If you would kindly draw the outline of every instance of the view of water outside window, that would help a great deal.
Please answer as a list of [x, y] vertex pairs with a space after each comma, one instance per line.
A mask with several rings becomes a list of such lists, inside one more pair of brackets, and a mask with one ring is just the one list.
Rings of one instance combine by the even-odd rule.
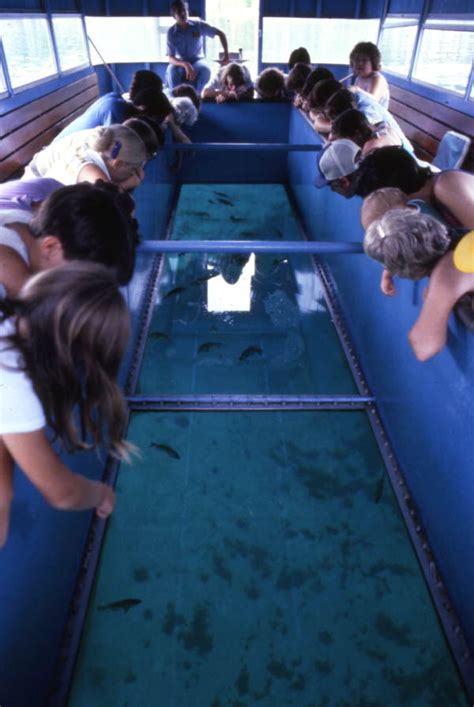
[[20, 17], [0, 18], [0, 34], [2, 38], [10, 81], [13, 88], [24, 86], [57, 73], [48, 24], [46, 18]]
[[263, 19], [263, 38], [262, 61], [266, 63], [287, 63], [291, 51], [300, 46], [307, 47], [313, 64], [348, 64], [350, 52], [357, 42], [364, 41], [376, 42], [379, 25], [379, 19], [367, 20], [295, 18], [276, 18], [268, 17]]
[[379, 47], [382, 57], [382, 71], [385, 69], [392, 72], [406, 77], [409, 72], [411, 60], [416, 40], [418, 19], [408, 20], [404, 23], [397, 22], [397, 26], [391, 26], [395, 21], [387, 20], [379, 43]]
[[[86, 25], [87, 33], [106, 62], [113, 63], [153, 62], [166, 61], [166, 36], [168, 29], [174, 22], [173, 17], [86, 17]], [[91, 45], [91, 59], [93, 64], [100, 64], [101, 60]]]
[[414, 79], [438, 86], [464, 95], [468, 84], [474, 53], [474, 22], [471, 23], [473, 31], [458, 31], [431, 29], [425, 29], [422, 36], [421, 45], [413, 75]]
[[78, 17], [63, 17], [55, 16], [52, 20], [54, 33], [58, 52], [61, 71], [66, 71], [73, 68], [87, 64], [89, 61], [83, 29], [82, 19]]
[[[230, 52], [237, 52], [242, 49], [243, 59], [253, 78], [257, 76], [258, 56], [258, 30], [259, 0], [218, 0], [206, 0], [206, 22], [224, 31], [227, 37]], [[217, 60], [222, 49], [220, 39], [216, 38], [206, 40], [206, 56], [210, 63]], [[216, 71], [219, 64], [214, 64]]]

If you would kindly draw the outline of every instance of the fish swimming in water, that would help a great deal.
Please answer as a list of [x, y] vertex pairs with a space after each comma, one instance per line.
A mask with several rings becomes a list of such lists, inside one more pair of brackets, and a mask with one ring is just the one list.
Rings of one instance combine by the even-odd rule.
[[252, 238], [258, 235], [257, 232], [253, 231], [241, 231], [239, 235], [244, 238]]
[[210, 219], [210, 215], [209, 212], [205, 211], [189, 211], [188, 213], [194, 216], [200, 217], [201, 218]]
[[122, 611], [126, 613], [133, 607], [138, 605], [142, 603], [142, 599], [131, 598], [127, 598], [113, 602], [97, 607], [98, 611]]
[[166, 444], [151, 442], [149, 446], [153, 447], [163, 452], [168, 456], [173, 459], [178, 460], [181, 458], [179, 454], [175, 449], [170, 446]]
[[191, 285], [198, 284], [200, 284], [220, 275], [220, 273], [218, 270], [214, 270], [207, 274], [197, 278], [191, 282]]
[[217, 197], [217, 201], [222, 204], [232, 206], [234, 206], [234, 203], [229, 199], [225, 197]]
[[263, 349], [261, 347], [252, 345], [248, 347], [240, 354], [239, 359], [240, 362], [244, 362], [253, 356], [259, 355], [260, 357], [263, 353]]
[[186, 289], [183, 287], [176, 287], [167, 292], [163, 297], [164, 299], [167, 298], [175, 296], [183, 292]]
[[379, 503], [382, 497], [384, 489], [385, 474], [382, 474], [381, 478], [378, 481], [375, 487], [374, 494], [374, 501], [375, 503]]
[[204, 343], [200, 345], [198, 349], [198, 353], [206, 353], [216, 348], [220, 348], [224, 345], [220, 342], [216, 342], [210, 341]]
[[246, 221], [246, 218], [234, 216], [235, 215], [230, 215], [230, 220], [235, 223], [242, 222]]
[[169, 341], [170, 339], [169, 335], [164, 332], [158, 331], [154, 331], [149, 334], [149, 338], [151, 339], [158, 340], [156, 341], [162, 340]]
[[228, 194], [224, 192], [218, 191], [214, 191], [214, 194], [221, 197], [228, 198]]

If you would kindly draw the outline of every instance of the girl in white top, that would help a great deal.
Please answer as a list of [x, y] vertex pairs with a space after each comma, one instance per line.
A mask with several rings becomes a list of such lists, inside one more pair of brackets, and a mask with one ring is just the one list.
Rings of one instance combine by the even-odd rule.
[[353, 85], [372, 95], [374, 99], [380, 103], [384, 108], [388, 109], [390, 96], [388, 83], [384, 77], [380, 72], [381, 64], [381, 55], [377, 46], [371, 42], [359, 42], [353, 49], [350, 55], [350, 64], [355, 80]]
[[25, 170], [24, 178], [41, 177], [48, 177], [56, 179], [66, 185], [74, 184], [85, 181], [94, 182], [99, 179], [113, 182], [125, 190], [131, 190], [140, 184], [144, 177], [144, 166], [147, 160], [147, 154], [144, 142], [131, 128], [121, 125], [112, 125], [108, 127], [99, 127], [73, 133], [49, 145], [35, 155]]
[[[45, 425], [49, 425], [68, 451], [84, 448], [94, 448], [105, 441], [115, 456], [127, 457], [127, 446], [122, 437], [125, 418], [124, 403], [116, 381], [122, 355], [128, 342], [129, 330], [128, 312], [112, 272], [102, 265], [73, 261], [41, 273], [29, 280], [17, 297], [0, 302], [2, 318], [0, 326], [0, 548], [7, 540], [13, 489], [13, 471], [15, 462], [50, 504], [59, 510], [83, 510], [95, 508], [99, 517], [105, 518], [114, 510], [115, 498], [113, 490], [104, 484], [74, 473], [63, 463], [52, 447], [45, 433]], [[81, 423], [81, 432], [76, 428], [72, 410], [77, 407]]]

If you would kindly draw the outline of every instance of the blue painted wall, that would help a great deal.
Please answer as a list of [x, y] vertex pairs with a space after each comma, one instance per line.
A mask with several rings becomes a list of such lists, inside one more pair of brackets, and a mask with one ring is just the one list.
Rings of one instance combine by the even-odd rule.
[[[411, 491], [418, 506], [434, 552], [454, 603], [458, 610], [473, 651], [474, 647], [474, 441], [474, 337], [452, 315], [449, 325], [449, 341], [445, 349], [427, 363], [418, 362], [409, 348], [407, 334], [419, 314], [424, 281], [418, 285], [406, 280], [397, 280], [398, 297], [384, 298], [379, 289], [381, 267], [366, 257], [349, 256], [327, 258], [336, 281], [338, 292], [356, 347], [362, 368], [377, 399], [380, 412]], [[316, 190], [311, 184], [314, 174], [314, 157], [307, 153], [291, 153], [289, 157], [289, 181], [311, 238], [318, 240], [357, 240], [363, 236], [359, 215], [361, 200], [357, 197], [347, 200], [327, 189]], [[290, 143], [318, 142], [319, 138], [297, 110], [293, 110], [290, 122]]]

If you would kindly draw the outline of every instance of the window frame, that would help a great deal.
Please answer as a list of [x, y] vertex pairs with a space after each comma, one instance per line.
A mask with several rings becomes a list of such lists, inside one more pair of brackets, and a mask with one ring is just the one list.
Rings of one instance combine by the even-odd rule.
[[402, 85], [407, 83], [409, 88], [414, 86], [426, 88], [428, 92], [441, 93], [448, 97], [448, 105], [458, 109], [474, 108], [474, 95], [472, 89], [474, 82], [474, 62], [463, 94], [446, 87], [439, 87], [435, 82], [431, 83], [415, 77], [415, 72], [422, 47], [423, 35], [426, 30], [451, 31], [459, 31], [472, 32], [474, 28], [463, 25], [466, 21], [474, 22], [474, 13], [456, 14], [432, 14], [428, 13], [429, 1], [425, 0], [420, 15], [388, 13], [382, 18], [378, 43], [379, 44], [384, 31], [396, 27], [412, 26], [412, 23], [408, 24], [408, 19], [418, 17], [418, 29], [411, 56], [409, 71], [405, 76], [386, 69], [387, 73], [400, 81]]
[[[58, 71], [60, 77], [65, 76], [78, 71], [92, 65], [91, 60], [90, 48], [85, 25], [84, 17], [77, 13], [62, 13], [52, 12], [49, 17], [50, 25], [53, 38], [56, 60]], [[64, 70], [61, 69], [60, 59], [61, 55], [58, 47], [54, 25], [54, 18], [74, 18], [80, 20], [86, 53], [87, 59], [85, 62]]]
[[53, 59], [55, 66], [55, 72], [48, 75], [19, 86], [13, 87], [10, 76], [8, 65], [8, 55], [2, 41], [2, 58], [5, 77], [8, 89], [8, 96], [14, 96], [40, 85], [61, 77], [55, 41], [50, 17], [48, 13], [28, 12], [30, 13], [2, 13], [0, 19], [39, 19], [46, 20], [46, 24], [50, 46], [51, 46]]

